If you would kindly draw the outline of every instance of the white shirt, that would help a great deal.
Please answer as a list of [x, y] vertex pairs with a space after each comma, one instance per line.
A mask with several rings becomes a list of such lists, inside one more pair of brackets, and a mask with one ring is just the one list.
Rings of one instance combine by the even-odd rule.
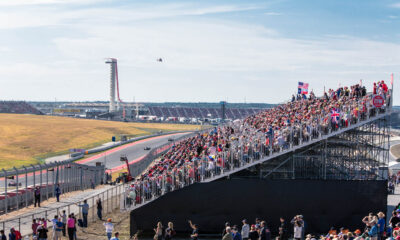
[[113, 224], [109, 222], [102, 224], [104, 225], [106, 229], [106, 233], [112, 233], [113, 229]]
[[54, 229], [52, 230], [55, 230], [57, 226], [56, 225], [56, 224], [58, 220], [54, 218], [54, 219], [51, 220], [52, 224], [53, 224], [52, 228]]
[[244, 224], [242, 227], [241, 233], [242, 237], [243, 238], [247, 238], [249, 237], [249, 233], [250, 229], [249, 224]]
[[296, 226], [294, 228], [294, 238], [302, 238], [302, 227]]

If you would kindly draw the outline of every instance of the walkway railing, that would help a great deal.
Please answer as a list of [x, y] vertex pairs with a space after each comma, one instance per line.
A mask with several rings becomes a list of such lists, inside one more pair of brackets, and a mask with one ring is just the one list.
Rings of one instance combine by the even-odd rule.
[[[125, 210], [132, 210], [140, 207], [172, 191], [180, 189], [195, 183], [205, 183], [228, 176], [234, 173], [277, 157], [321, 141], [371, 122], [385, 117], [391, 113], [391, 99], [387, 98], [386, 105], [381, 108], [367, 107], [365, 111], [358, 111], [357, 116], [345, 120], [341, 119], [336, 126], [330, 124], [326, 125], [319, 125], [312, 128], [307, 135], [302, 135], [302, 130], [297, 136], [292, 128], [287, 140], [280, 141], [275, 145], [265, 145], [265, 133], [254, 134], [252, 140], [233, 143], [227, 151], [218, 152], [214, 158], [215, 162], [207, 159], [186, 163], [181, 170], [160, 176], [156, 178], [143, 180], [137, 180], [126, 188], [123, 206]], [[300, 129], [304, 129], [302, 124]], [[361, 109], [359, 105], [357, 109]]]
[[[65, 199], [61, 198], [59, 203], [53, 203], [49, 206], [43, 208], [39, 208], [28, 213], [19, 215], [15, 217], [0, 221], [0, 229], [4, 229], [7, 234], [12, 227], [19, 230], [23, 236], [30, 235], [32, 234], [32, 230], [31, 226], [34, 219], [38, 220], [45, 219], [45, 221], [53, 219], [55, 215], [61, 216], [64, 210], [67, 216], [73, 212], [77, 218], [83, 219], [81, 209], [77, 204], [82, 204], [85, 199], [89, 205], [88, 222], [93, 222], [98, 219], [97, 212], [97, 202], [100, 198], [103, 207], [102, 214], [104, 217], [108, 213], [120, 208], [121, 199], [124, 195], [123, 192], [125, 188], [122, 184], [111, 187], [108, 186], [104, 189], [94, 190], [94, 193], [77, 193], [75, 197], [73, 196]], [[53, 225], [49, 222], [48, 222], [48, 227]]]
[[101, 184], [104, 177], [104, 166], [90, 166], [69, 162], [62, 161], [51, 164], [41, 164], [34, 166], [32, 165], [30, 169], [18, 169], [14, 168], [13, 172], [5, 171], [3, 168], [3, 176], [0, 180], [0, 182], [3, 181], [3, 190], [0, 194], [0, 215], [8, 213], [33, 204], [34, 200], [34, 191], [36, 187], [40, 187], [40, 201], [43, 201], [55, 196], [55, 189], [58, 184], [62, 194], [73, 191], [80, 190], [84, 190]]

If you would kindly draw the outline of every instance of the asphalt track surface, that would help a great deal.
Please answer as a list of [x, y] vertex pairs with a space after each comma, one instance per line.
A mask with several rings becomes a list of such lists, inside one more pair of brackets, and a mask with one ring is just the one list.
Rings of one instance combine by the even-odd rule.
[[[160, 146], [168, 142], [168, 139], [175, 139], [181, 137], [181, 136], [190, 134], [189, 132], [187, 133], [181, 133], [166, 135], [158, 136], [150, 138], [137, 141], [114, 148], [88, 158], [76, 161], [77, 163], [86, 164], [90, 166], [95, 166], [96, 162], [100, 162], [105, 165], [109, 172], [117, 171], [126, 168], [126, 163], [120, 161], [121, 155], [126, 155], [129, 163], [132, 163], [139, 160], [147, 154], [150, 150], [144, 150], [145, 147], [149, 147], [152, 149]], [[25, 188], [25, 175], [19, 175], [19, 182], [23, 185], [18, 188]], [[33, 173], [29, 173], [27, 179], [28, 179], [27, 184], [29, 186], [33, 185]], [[4, 192], [5, 184], [4, 178], [0, 178], [0, 192]], [[36, 184], [38, 184], [40, 180], [40, 172], [37, 171], [35, 174]], [[42, 178], [43, 184], [45, 184], [46, 178], [46, 171], [43, 171]], [[49, 172], [49, 183], [53, 178], [54, 172]]]

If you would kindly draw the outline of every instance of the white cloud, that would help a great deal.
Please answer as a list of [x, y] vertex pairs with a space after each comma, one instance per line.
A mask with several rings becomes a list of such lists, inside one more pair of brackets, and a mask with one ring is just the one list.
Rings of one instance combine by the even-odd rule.
[[[74, 9], [58, 7], [59, 5], [36, 7], [16, 8], [11, 11], [0, 11], [0, 28], [4, 34], [15, 32], [14, 28], [35, 27], [57, 33], [39, 39], [50, 43], [43, 46], [36, 42], [32, 43], [29, 34], [16, 36], [29, 50], [34, 49], [39, 45], [40, 49], [29, 53], [10, 42], [6, 49], [12, 49], [12, 54], [4, 50], [2, 54], [10, 54], [9, 58], [0, 58], [0, 81], [4, 79], [12, 79], [11, 84], [4, 85], [0, 91], [1, 98], [22, 98], [47, 100], [55, 98], [67, 100], [88, 100], [107, 99], [108, 87], [108, 70], [102, 59], [106, 57], [115, 57], [119, 59], [119, 67], [123, 99], [130, 99], [135, 95], [138, 101], [216, 101], [228, 98], [232, 101], [241, 101], [245, 95], [248, 101], [269, 102], [280, 102], [290, 96], [299, 80], [309, 82], [313, 89], [322, 89], [324, 85], [334, 87], [339, 81], [353, 83], [363, 77], [366, 83], [382, 78], [395, 69], [399, 69], [400, 56], [392, 53], [400, 52], [400, 45], [396, 44], [346, 36], [323, 36], [318, 39], [298, 39], [282, 36], [275, 30], [255, 24], [218, 18], [217, 13], [237, 12], [252, 10], [264, 6], [236, 5], [199, 6], [178, 3], [147, 6], [98, 8], [98, 6]], [[273, 16], [281, 13], [271, 11], [264, 14]], [[164, 58], [162, 64], [155, 60], [160, 57]], [[63, 2], [60, 0], [48, 0], [47, 2]]]
[[100, 2], [100, 0], [0, 0], [0, 6], [12, 6], [10, 7], [19, 6], [17, 7], [23, 6], [27, 6], [44, 5], [63, 4], [78, 4], [89, 3]]
[[392, 4], [391, 3], [390, 7], [395, 8], [400, 8], [400, 2]]
[[268, 12], [264, 13], [265, 15], [272, 16], [278, 16], [282, 15], [282, 13], [274, 12]]

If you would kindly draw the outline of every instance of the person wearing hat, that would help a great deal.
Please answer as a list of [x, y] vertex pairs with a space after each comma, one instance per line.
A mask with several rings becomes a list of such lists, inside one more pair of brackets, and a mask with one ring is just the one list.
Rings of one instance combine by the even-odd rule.
[[250, 228], [249, 224], [248, 224], [246, 219], [242, 220], [243, 225], [241, 231], [241, 235], [243, 240], [248, 240], [249, 236]]
[[242, 237], [239, 231], [238, 232], [238, 228], [236, 225], [232, 228], [233, 240], [242, 240]]
[[249, 239], [252, 240], [258, 240], [259, 238], [259, 234], [256, 228], [256, 225], [252, 224], [254, 225], [251, 225], [249, 235]]
[[233, 238], [230, 226], [228, 226], [226, 227], [224, 233], [225, 231], [224, 237], [223, 235], [222, 240], [233, 240]]
[[111, 222], [111, 218], [109, 218], [108, 217], [107, 222], [103, 223], [104, 227], [105, 227], [106, 233], [108, 240], [110, 240], [112, 236], [112, 232], [114, 227], [112, 223]]
[[382, 212], [380, 212], [377, 214], [378, 218], [377, 226], [378, 230], [378, 239], [380, 240], [384, 238], [384, 233], [386, 225], [385, 216], [386, 215]]

